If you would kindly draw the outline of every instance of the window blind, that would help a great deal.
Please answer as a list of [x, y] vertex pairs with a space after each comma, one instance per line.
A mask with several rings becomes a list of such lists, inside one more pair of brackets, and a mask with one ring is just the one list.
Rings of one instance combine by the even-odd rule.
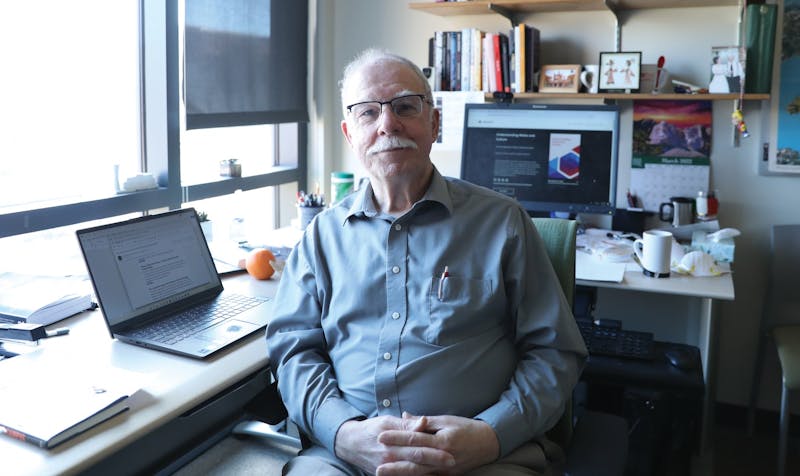
[[187, 129], [298, 122], [308, 122], [307, 97], [307, 66], [308, 2], [304, 0], [192, 0], [185, 3], [184, 73], [184, 95]]

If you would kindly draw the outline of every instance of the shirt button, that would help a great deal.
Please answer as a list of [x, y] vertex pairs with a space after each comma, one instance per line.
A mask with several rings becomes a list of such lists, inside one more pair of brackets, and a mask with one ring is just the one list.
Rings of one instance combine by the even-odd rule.
[[396, 266], [394, 266], [393, 268], [392, 266], [392, 271], [394, 274], [398, 274], [400, 271], [400, 267]]
[[398, 224], [395, 225], [395, 230], [398, 231], [402, 230], [402, 225]]
[[391, 316], [394, 320], [399, 319], [400, 315], [400, 313], [398, 312], [393, 312]]
[[382, 401], [382, 405], [387, 408], [391, 406], [391, 401], [389, 399], [385, 399]]
[[383, 355], [384, 360], [390, 360], [391, 358], [391, 353], [387, 352]]

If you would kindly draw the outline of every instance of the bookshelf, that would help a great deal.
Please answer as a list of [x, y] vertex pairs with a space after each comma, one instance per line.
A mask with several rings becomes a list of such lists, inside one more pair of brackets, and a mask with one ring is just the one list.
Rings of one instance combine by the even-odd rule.
[[[548, 93], [527, 92], [523, 93], [514, 93], [514, 99], [592, 99], [617, 100], [641, 100], [645, 99], [656, 100], [739, 100], [739, 93], [715, 93], [693, 94], [663, 93], [656, 94], [648, 93], [600, 93], [596, 94], [582, 93]], [[770, 99], [770, 94], [762, 93], [764, 94], [744, 94], [743, 100], [766, 100]], [[486, 93], [486, 100], [490, 101], [494, 99], [492, 93]]]
[[[475, 0], [459, 2], [436, 2], [432, 0], [408, 2], [409, 9], [438, 16], [477, 15], [497, 14], [506, 17], [515, 25], [518, 21], [517, 17], [527, 14], [541, 12], [608, 11], [615, 15], [617, 11], [665, 8], [682, 8], [739, 5], [740, 0], [491, 0]], [[644, 99], [661, 100], [736, 100], [740, 98], [738, 93], [717, 94], [713, 93], [697, 94], [653, 93], [601, 93], [597, 94], [579, 93], [546, 93], [527, 92], [514, 94], [514, 99], [591, 99], [614, 100], [640, 100]], [[770, 93], [744, 94], [743, 100], [770, 100]], [[486, 100], [493, 100], [492, 93], [486, 93]]]
[[436, 2], [432, 0], [409, 2], [409, 8], [420, 11], [440, 16], [469, 15], [481, 15], [491, 13], [502, 14], [506, 12], [513, 14], [521, 14], [539, 12], [610, 11], [637, 10], [641, 9], [698, 7], [738, 5], [739, 0], [495, 0], [491, 1], [477, 0], [462, 2]]

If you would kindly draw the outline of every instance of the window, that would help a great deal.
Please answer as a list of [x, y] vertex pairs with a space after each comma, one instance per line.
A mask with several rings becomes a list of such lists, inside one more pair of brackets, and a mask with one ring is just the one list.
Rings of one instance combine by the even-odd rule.
[[[136, 1], [87, 0], [79, 2], [64, 2], [52, 0], [45, 2], [6, 2], [0, 8], [0, 41], [4, 71], [0, 78], [0, 102], [5, 120], [0, 154], [0, 214], [88, 200], [114, 193], [113, 164], [130, 174], [140, 170], [139, 38], [139, 8]], [[105, 20], [87, 22], [89, 18]]]
[[[60, 239], [74, 243], [73, 230], [95, 220], [117, 220], [145, 212], [199, 204], [230, 213], [262, 218], [266, 226], [280, 226], [279, 205], [286, 187], [304, 187], [306, 124], [298, 119], [271, 124], [187, 130], [181, 101], [182, 81], [181, 21], [182, 0], [86, 0], [66, 3], [56, 0], [36, 2], [11, 2], [0, 5], [0, 34], [4, 73], [0, 78], [0, 101], [6, 121], [0, 152], [0, 237], [20, 237], [0, 240], [0, 257], [26, 244], [52, 243]], [[113, 166], [118, 165], [122, 180], [139, 172], [151, 173], [157, 179], [157, 189], [116, 194]], [[242, 177], [222, 177], [219, 173], [220, 161], [236, 157], [242, 165]], [[285, 0], [265, 0], [270, 10], [281, 9]], [[307, 53], [296, 60], [306, 64]], [[245, 203], [235, 210], [231, 203]]]

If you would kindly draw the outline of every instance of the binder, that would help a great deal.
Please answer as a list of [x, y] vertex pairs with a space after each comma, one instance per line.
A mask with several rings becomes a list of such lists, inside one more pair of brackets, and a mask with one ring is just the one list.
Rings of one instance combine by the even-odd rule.
[[777, 11], [777, 5], [760, 4], [747, 6], [746, 12], [745, 39], [746, 54], [745, 93], [769, 93], [771, 88]]

